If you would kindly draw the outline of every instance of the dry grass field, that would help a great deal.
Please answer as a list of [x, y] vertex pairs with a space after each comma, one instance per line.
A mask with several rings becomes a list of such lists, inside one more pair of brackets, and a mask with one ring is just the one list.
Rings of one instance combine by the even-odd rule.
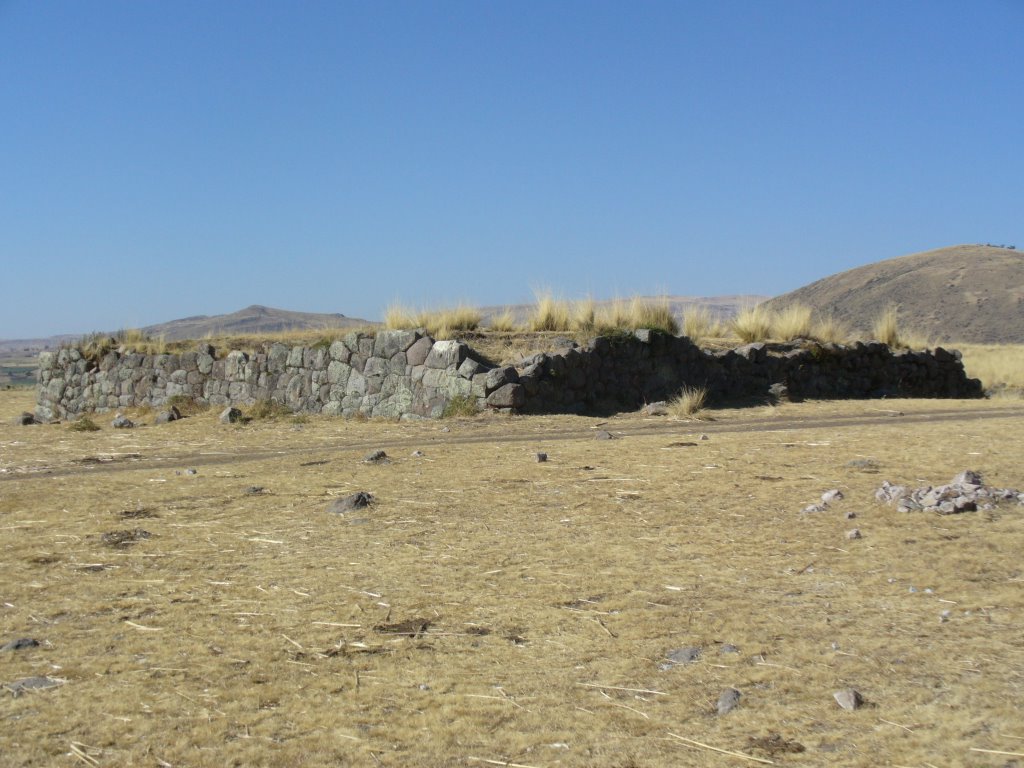
[[[488, 417], [417, 424], [288, 417], [227, 426], [208, 413], [160, 426], [113, 431], [109, 414], [96, 417], [100, 432], [72, 432], [67, 425], [11, 426], [15, 415], [32, 407], [32, 391], [0, 392], [0, 643], [31, 637], [41, 645], [0, 654], [0, 764], [7, 766], [729, 766], [1011, 766], [1024, 754], [1024, 508], [1015, 504], [961, 515], [900, 514], [872, 498], [882, 480], [918, 485], [943, 483], [970, 467], [994, 486], [1024, 488], [1024, 404], [1013, 401], [864, 401], [718, 410], [700, 422], [626, 414], [602, 421], [580, 417]], [[341, 514], [325, 511], [330, 501], [358, 491], [374, 494], [371, 507]], [[838, 707], [832, 693], [852, 686], [868, 703], [853, 712]], [[801, 512], [832, 487], [846, 495], [824, 513]], [[738, 708], [718, 716], [716, 700], [730, 686], [742, 692]], [[55, 687], [20, 691], [15, 681], [46, 676]], [[668, 655], [684, 647], [701, 649], [695, 661], [672, 664]], [[364, 463], [373, 449], [386, 450], [391, 463]]]

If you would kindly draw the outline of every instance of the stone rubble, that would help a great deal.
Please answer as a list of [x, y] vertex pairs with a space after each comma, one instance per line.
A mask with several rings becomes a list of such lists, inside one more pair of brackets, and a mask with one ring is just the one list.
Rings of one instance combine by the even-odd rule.
[[898, 512], [910, 512], [921, 511], [947, 515], [979, 510], [992, 510], [1001, 501], [1015, 501], [1024, 506], [1024, 492], [1013, 489], [998, 488], [985, 485], [980, 474], [972, 470], [965, 470], [955, 476], [948, 485], [913, 487], [885, 482], [875, 492], [876, 501], [896, 506]]

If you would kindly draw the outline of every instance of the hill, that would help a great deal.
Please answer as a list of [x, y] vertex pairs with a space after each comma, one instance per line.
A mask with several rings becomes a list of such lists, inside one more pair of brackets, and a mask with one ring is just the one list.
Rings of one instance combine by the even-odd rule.
[[211, 316], [192, 316], [142, 328], [145, 334], [154, 338], [163, 338], [168, 341], [203, 338], [207, 336], [229, 336], [252, 335], [290, 331], [315, 330], [328, 328], [363, 327], [374, 325], [372, 322], [339, 314], [296, 312], [257, 305], [253, 305], [233, 313]]
[[872, 321], [890, 305], [897, 306], [901, 327], [937, 342], [1024, 343], [1024, 254], [1010, 248], [981, 245], [958, 245], [878, 262], [827, 277], [766, 302], [767, 309], [779, 310], [797, 302], [822, 312], [829, 312], [860, 334], [870, 334]]

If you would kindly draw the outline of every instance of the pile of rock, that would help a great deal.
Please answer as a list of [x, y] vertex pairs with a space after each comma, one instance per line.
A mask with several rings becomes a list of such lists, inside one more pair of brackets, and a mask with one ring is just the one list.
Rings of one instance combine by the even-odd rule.
[[895, 485], [885, 481], [875, 494], [876, 501], [896, 505], [897, 511], [904, 512], [923, 511], [946, 515], [979, 510], [992, 510], [999, 501], [1016, 501], [1024, 506], [1024, 492], [1018, 490], [998, 488], [985, 485], [979, 472], [966, 470], [957, 475], [946, 485], [911, 488], [905, 485]]

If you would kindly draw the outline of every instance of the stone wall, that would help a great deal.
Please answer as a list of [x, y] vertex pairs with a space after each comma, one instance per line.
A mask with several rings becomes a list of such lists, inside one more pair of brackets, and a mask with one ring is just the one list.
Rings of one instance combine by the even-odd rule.
[[183, 396], [211, 406], [248, 405], [261, 399], [279, 402], [298, 412], [395, 418], [438, 417], [455, 397], [475, 402], [478, 407], [537, 413], [616, 412], [670, 397], [685, 385], [707, 387], [713, 403], [766, 398], [786, 392], [790, 398], [911, 397], [980, 397], [981, 383], [966, 377], [958, 354], [940, 348], [927, 352], [894, 351], [876, 341], [845, 346], [802, 342], [787, 344], [754, 344], [720, 353], [701, 349], [687, 339], [641, 329], [634, 334], [595, 338], [582, 348], [569, 341], [557, 352], [534, 355], [507, 367], [494, 366], [461, 341], [436, 341], [420, 331], [382, 331], [375, 334], [353, 333], [327, 346], [295, 347], [272, 343], [253, 354], [233, 350], [221, 356], [206, 343], [184, 353], [146, 355], [123, 348], [92, 359], [73, 347], [41, 354], [36, 415], [45, 420], [128, 407], [160, 407], [172, 396]]

